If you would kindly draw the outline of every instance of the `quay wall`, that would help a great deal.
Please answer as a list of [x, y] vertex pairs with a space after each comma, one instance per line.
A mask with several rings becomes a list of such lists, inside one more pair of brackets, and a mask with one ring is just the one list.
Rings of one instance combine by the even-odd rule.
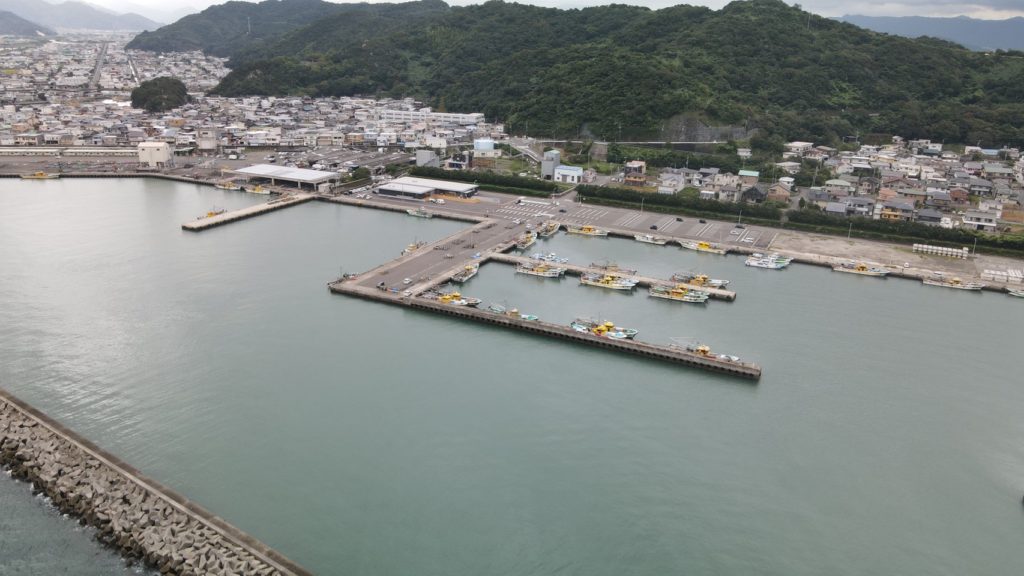
[[188, 576], [239, 574], [265, 576], [306, 576], [310, 573], [280, 554], [184, 497], [151, 479], [0, 388], [0, 466], [10, 471], [13, 478], [31, 482], [35, 491], [46, 495], [59, 510], [96, 529], [98, 540], [118, 550], [126, 557], [144, 562], [165, 574]]
[[343, 282], [330, 284], [330, 290], [335, 293], [355, 296], [389, 304], [400, 305], [450, 316], [477, 321], [492, 325], [521, 330], [527, 332], [659, 360], [749, 379], [756, 381], [761, 377], [761, 368], [755, 364], [743, 362], [716, 361], [679, 348], [650, 344], [633, 340], [617, 340], [578, 332], [570, 328], [539, 320], [529, 321], [462, 306], [454, 306], [420, 298], [398, 298], [387, 292], [359, 287]]
[[[320, 195], [316, 197], [319, 201], [359, 207], [364, 207], [396, 212], [404, 213], [411, 208], [429, 208], [418, 204], [411, 204], [408, 206], [399, 206], [382, 202], [377, 202], [367, 199], [360, 199], [338, 196], [328, 196]], [[429, 210], [433, 217], [465, 222], [476, 223], [480, 223], [486, 221], [488, 217], [465, 214], [462, 214], [446, 211]]]

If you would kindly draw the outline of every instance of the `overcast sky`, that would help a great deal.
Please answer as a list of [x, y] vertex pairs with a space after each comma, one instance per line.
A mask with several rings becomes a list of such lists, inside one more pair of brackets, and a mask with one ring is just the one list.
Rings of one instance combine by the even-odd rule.
[[[857, 14], [881, 16], [950, 16], [965, 15], [977, 18], [996, 19], [1024, 16], [1024, 0], [977, 0], [970, 2], [955, 0], [805, 0], [800, 3], [804, 9], [825, 16], [839, 16], [847, 14]], [[180, 15], [186, 8], [198, 11], [210, 5], [224, 3], [216, 0], [84, 0], [120, 12], [134, 11], [145, 15], [156, 14], [171, 14]], [[728, 4], [728, 0], [618, 0], [619, 3], [647, 6], [657, 8], [679, 4], [703, 5], [716, 9]], [[553, 7], [574, 8], [607, 4], [612, 2], [589, 0], [518, 0], [524, 3]], [[452, 4], [464, 4], [477, 3], [465, 0], [445, 0]]]

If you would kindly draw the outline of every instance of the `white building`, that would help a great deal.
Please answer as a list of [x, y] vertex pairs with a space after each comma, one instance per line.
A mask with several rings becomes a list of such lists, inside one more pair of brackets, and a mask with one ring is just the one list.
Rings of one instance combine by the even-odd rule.
[[170, 145], [165, 142], [140, 142], [137, 147], [138, 152], [139, 164], [151, 167], [163, 167], [169, 164], [172, 158]]
[[577, 184], [581, 182], [583, 177], [583, 167], [560, 165], [555, 168], [554, 177], [554, 181], [564, 183]]

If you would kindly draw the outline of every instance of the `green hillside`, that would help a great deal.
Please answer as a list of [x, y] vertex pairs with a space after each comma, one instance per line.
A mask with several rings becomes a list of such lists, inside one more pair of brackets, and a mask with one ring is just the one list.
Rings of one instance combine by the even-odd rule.
[[439, 109], [478, 111], [508, 123], [512, 131], [557, 135], [589, 134], [599, 138], [658, 137], [667, 119], [686, 114], [716, 124], [756, 126], [763, 130], [753, 144], [764, 150], [777, 149], [786, 138], [838, 143], [844, 136], [877, 132], [990, 145], [1024, 143], [1024, 59], [1020, 53], [977, 54], [943, 41], [887, 36], [810, 14], [777, 0], [736, 1], [717, 11], [684, 5], [657, 10], [619, 4], [571, 11], [499, 2], [451, 8], [437, 0], [396, 5], [353, 5], [346, 13], [324, 18], [272, 41], [232, 52], [233, 72], [215, 90], [222, 95], [271, 94], [414, 96]]

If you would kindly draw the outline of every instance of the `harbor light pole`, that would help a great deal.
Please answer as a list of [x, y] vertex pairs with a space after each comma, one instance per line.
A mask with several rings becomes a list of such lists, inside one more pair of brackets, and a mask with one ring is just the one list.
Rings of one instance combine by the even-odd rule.
[[848, 235], [848, 239], [850, 239], [852, 234], [852, 220], [850, 220], [849, 224]]

